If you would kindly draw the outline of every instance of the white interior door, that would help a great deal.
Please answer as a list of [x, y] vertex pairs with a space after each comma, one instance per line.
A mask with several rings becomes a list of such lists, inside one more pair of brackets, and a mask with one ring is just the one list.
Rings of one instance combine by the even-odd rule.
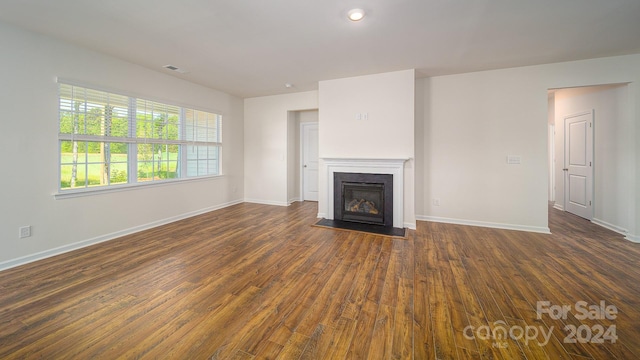
[[563, 171], [565, 175], [565, 210], [582, 217], [591, 220], [592, 216], [593, 178], [593, 111], [565, 117], [565, 124], [564, 141], [565, 147], [564, 166]]
[[303, 200], [318, 201], [318, 160], [319, 154], [318, 123], [302, 123], [302, 163], [303, 167], [302, 176]]

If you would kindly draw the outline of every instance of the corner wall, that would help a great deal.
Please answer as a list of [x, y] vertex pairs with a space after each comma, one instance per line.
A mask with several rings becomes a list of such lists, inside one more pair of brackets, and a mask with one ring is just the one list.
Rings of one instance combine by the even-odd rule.
[[[0, 192], [0, 269], [11, 267], [190, 216], [241, 201], [243, 197], [243, 113], [242, 100], [236, 97], [67, 43], [0, 23], [0, 106], [3, 110], [3, 140], [0, 144], [3, 159]], [[58, 169], [58, 76], [118, 92], [221, 113], [223, 117], [223, 176], [64, 199], [54, 199], [59, 184]], [[32, 237], [18, 239], [18, 227], [32, 225]]]
[[[288, 143], [290, 138], [288, 129], [290, 112], [302, 110], [318, 109], [318, 91], [313, 91], [288, 94], [244, 99], [244, 130], [245, 176], [244, 181], [245, 201], [259, 203], [284, 206], [288, 205], [289, 195], [288, 189], [289, 181], [288, 177], [289, 148], [296, 145]], [[292, 133], [291, 139], [295, 138]]]
[[[624, 115], [626, 123], [631, 126], [626, 137], [630, 168], [636, 180], [640, 174], [640, 158], [636, 141], [640, 136], [640, 117], [635, 104], [640, 103], [637, 85], [640, 80], [640, 55], [622, 56], [437, 77], [416, 80], [417, 94], [423, 94], [416, 109], [424, 109], [417, 115], [416, 122], [422, 124], [424, 132], [416, 147], [425, 149], [419, 160], [423, 165], [423, 193], [422, 204], [415, 206], [424, 210], [417, 219], [543, 232], [548, 232], [547, 206], [548, 188], [547, 108], [548, 104], [547, 89], [629, 82], [629, 101]], [[629, 225], [630, 239], [638, 238], [640, 227], [640, 182], [634, 181], [623, 193], [636, 202], [630, 206], [630, 218], [636, 220]], [[506, 155], [520, 155], [522, 160], [521, 165], [507, 165]], [[434, 199], [440, 199], [440, 206], [434, 206]]]

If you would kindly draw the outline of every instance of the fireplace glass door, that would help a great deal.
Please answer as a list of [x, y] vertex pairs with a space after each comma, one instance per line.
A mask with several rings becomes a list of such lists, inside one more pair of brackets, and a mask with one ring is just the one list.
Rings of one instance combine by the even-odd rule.
[[381, 183], [356, 183], [342, 182], [343, 210], [343, 220], [350, 221], [356, 221], [365, 223], [380, 224], [384, 224], [383, 212], [385, 207], [384, 200], [385, 185]]
[[393, 174], [355, 173], [334, 172], [334, 179], [333, 195], [334, 201], [333, 207], [335, 220], [347, 221], [366, 224], [379, 225], [389, 227], [393, 227]]

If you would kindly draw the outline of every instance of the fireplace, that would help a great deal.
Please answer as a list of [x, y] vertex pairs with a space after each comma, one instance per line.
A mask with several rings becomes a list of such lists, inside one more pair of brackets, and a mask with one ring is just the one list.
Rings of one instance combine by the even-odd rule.
[[386, 174], [354, 173], [334, 172], [334, 219], [339, 220], [367, 224], [371, 224], [393, 227], [393, 175]]

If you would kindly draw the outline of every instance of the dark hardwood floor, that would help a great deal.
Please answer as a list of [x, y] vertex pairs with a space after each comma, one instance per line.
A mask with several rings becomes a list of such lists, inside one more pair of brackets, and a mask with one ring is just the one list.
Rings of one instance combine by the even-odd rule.
[[[163, 358], [192, 359], [390, 359], [546, 359], [639, 359], [640, 353], [640, 245], [626, 241], [621, 236], [579, 218], [551, 209], [550, 224], [552, 235], [424, 222], [402, 239], [314, 227], [317, 204], [306, 202], [287, 207], [241, 204], [12, 269], [0, 272], [0, 359], [27, 358], [66, 359]], [[612, 310], [609, 320], [598, 309], [602, 302]], [[537, 307], [546, 310], [537, 316]], [[583, 318], [584, 312], [596, 319]]]

